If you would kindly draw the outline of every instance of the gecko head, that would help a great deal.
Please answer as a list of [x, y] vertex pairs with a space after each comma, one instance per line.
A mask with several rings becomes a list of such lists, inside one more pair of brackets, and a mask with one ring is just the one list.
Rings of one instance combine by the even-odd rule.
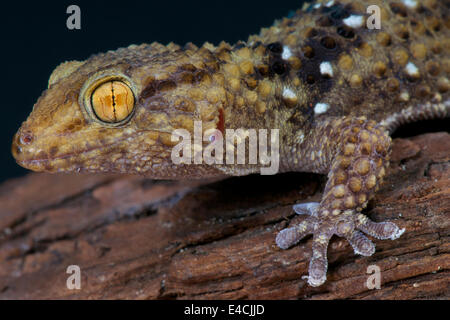
[[[48, 87], [35, 104], [31, 113], [13, 138], [12, 153], [18, 164], [33, 171], [64, 172], [107, 172], [144, 173], [156, 178], [172, 178], [187, 175], [189, 170], [173, 164], [171, 160], [171, 150], [179, 141], [172, 141], [172, 134], [175, 129], [184, 129], [193, 134], [194, 120], [202, 120], [204, 130], [218, 125], [220, 118], [219, 104], [225, 94], [213, 81], [204, 64], [204, 53], [194, 53], [202, 50], [183, 50], [179, 48], [152, 44], [123, 48], [94, 56], [85, 61], [72, 61], [63, 63], [55, 69], [50, 77]], [[205, 89], [215, 94], [212, 99], [216, 104], [212, 104], [204, 98]]]

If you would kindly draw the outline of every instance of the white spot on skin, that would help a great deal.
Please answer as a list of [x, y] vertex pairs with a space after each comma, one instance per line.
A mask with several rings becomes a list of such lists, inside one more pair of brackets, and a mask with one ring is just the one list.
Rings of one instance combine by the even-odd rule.
[[289, 59], [292, 55], [292, 53], [288, 46], [283, 46], [282, 59], [286, 59], [285, 60]]
[[406, 71], [408, 75], [413, 76], [419, 76], [419, 70], [416, 66], [416, 65], [409, 61], [405, 68], [405, 72]]
[[283, 97], [289, 99], [293, 99], [297, 98], [296, 94], [289, 88], [284, 88], [283, 93]]
[[325, 6], [328, 7], [332, 7], [330, 6], [334, 5], [334, 0], [332, 0], [328, 2]]
[[314, 5], [313, 8], [315, 9], [319, 9], [321, 7], [321, 3], [318, 3]]
[[435, 93], [433, 97], [433, 102], [437, 102], [438, 103], [442, 101], [442, 97], [439, 93]]
[[409, 99], [409, 93], [407, 91], [403, 91], [400, 95], [400, 99], [403, 101], [408, 101]]
[[330, 62], [322, 62], [320, 65], [320, 71], [322, 75], [327, 75], [331, 77], [333, 76], [333, 71], [332, 66]]
[[329, 105], [325, 103], [317, 103], [314, 108], [314, 109], [315, 114], [320, 114], [324, 113], [329, 109]]
[[417, 7], [417, 1], [415, 0], [402, 0], [402, 1], [404, 4], [406, 6], [413, 9]]
[[344, 24], [352, 28], [358, 28], [364, 25], [364, 20], [363, 16], [359, 15], [351, 15], [348, 18], [344, 19], [343, 20]]

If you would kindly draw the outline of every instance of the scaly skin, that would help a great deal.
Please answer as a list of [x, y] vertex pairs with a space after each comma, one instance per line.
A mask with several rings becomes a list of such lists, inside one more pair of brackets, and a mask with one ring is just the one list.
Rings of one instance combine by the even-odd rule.
[[[449, 115], [450, 25], [449, 2], [434, 0], [414, 1], [355, 1], [343, 0], [332, 2], [327, 1], [316, 3], [249, 38], [247, 42], [240, 42], [232, 46], [223, 42], [216, 47], [206, 42], [200, 49], [190, 43], [184, 46], [152, 44], [128, 47], [96, 55], [83, 62], [73, 61], [62, 64], [51, 75], [48, 88], [37, 101], [31, 114], [15, 136], [11, 151], [19, 164], [34, 171], [65, 172], [115, 172], [144, 174], [154, 178], [200, 178], [210, 176], [250, 174], [259, 170], [259, 165], [174, 164], [169, 156], [174, 145], [170, 137], [174, 129], [183, 128], [193, 133], [194, 121], [201, 121], [204, 129], [280, 129], [280, 171], [308, 171], [329, 174], [321, 203], [294, 205], [295, 212], [309, 215], [301, 224], [281, 231], [276, 240], [280, 248], [288, 248], [310, 233], [314, 237], [308, 282], [315, 287], [325, 282], [327, 267], [326, 251], [330, 237], [335, 234], [347, 238], [357, 254], [372, 255], [375, 249], [373, 244], [362, 232], [381, 239], [395, 239], [404, 232], [391, 222], [373, 223], [361, 213], [380, 185], [388, 167], [391, 142], [389, 133], [404, 122]], [[108, 78], [126, 82], [134, 94], [134, 110], [126, 120], [117, 124], [101, 122], [89, 108], [90, 95], [97, 82]], [[381, 8], [381, 30], [369, 30], [366, 26], [367, 6], [376, 4]]]

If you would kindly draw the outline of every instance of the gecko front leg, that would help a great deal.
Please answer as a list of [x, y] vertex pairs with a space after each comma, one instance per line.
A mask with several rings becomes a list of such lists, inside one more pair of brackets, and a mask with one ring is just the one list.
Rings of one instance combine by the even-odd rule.
[[[388, 165], [391, 143], [391, 138], [383, 127], [363, 117], [354, 119], [346, 117], [329, 121], [318, 126], [315, 136], [321, 137], [322, 141], [318, 141], [320, 146], [319, 154], [329, 154], [328, 160], [322, 158], [316, 170], [329, 170], [328, 177], [323, 196], [320, 203], [311, 203], [295, 205], [294, 210], [300, 214], [306, 214], [307, 218], [298, 225], [283, 230], [277, 235], [276, 242], [280, 248], [285, 249], [295, 244], [308, 234], [313, 234], [312, 256], [309, 267], [308, 283], [312, 286], [319, 286], [325, 282], [327, 269], [327, 248], [331, 237], [335, 234], [348, 240], [357, 254], [369, 256], [375, 252], [375, 246], [362, 232], [380, 239], [397, 239], [405, 230], [399, 229], [394, 223], [388, 222], [374, 223], [361, 213], [380, 186]], [[330, 141], [335, 143], [326, 143]]]

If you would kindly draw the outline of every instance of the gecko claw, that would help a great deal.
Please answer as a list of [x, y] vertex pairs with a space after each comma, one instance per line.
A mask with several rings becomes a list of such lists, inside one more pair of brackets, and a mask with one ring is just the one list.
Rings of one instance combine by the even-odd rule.
[[319, 205], [319, 203], [317, 202], [311, 202], [309, 203], [302, 203], [294, 205], [293, 208], [296, 213], [300, 215], [304, 215], [317, 216]]
[[406, 228], [403, 228], [401, 229], [396, 226], [397, 227], [397, 231], [395, 233], [394, 232], [390, 238], [392, 240], [394, 240], [398, 238], [405, 232]]
[[311, 261], [309, 269], [309, 276], [306, 277], [310, 286], [317, 287], [322, 285], [326, 280], [326, 276], [327, 266], [323, 266], [316, 261], [312, 260]]

